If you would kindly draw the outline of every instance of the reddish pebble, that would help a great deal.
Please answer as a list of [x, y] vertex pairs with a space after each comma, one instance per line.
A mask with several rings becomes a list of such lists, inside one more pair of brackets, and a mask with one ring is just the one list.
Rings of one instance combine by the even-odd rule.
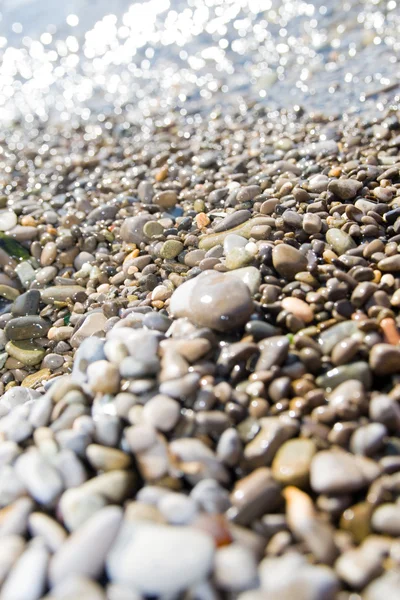
[[313, 312], [308, 304], [300, 299], [291, 297], [287, 297], [282, 300], [282, 308], [296, 316], [306, 323], [312, 322], [314, 318]]
[[395, 345], [400, 344], [400, 334], [393, 318], [387, 317], [380, 322], [380, 326], [383, 332], [385, 341], [390, 344]]

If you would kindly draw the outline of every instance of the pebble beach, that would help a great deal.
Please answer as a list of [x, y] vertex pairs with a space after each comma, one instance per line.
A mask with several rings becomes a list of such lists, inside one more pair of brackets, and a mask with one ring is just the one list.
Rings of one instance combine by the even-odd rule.
[[[400, 583], [400, 98], [397, 94], [400, 10], [395, 2], [353, 3], [347, 27], [337, 20], [339, 9], [316, 3], [230, 2], [225, 5], [191, 3], [194, 30], [182, 26], [191, 20], [184, 3], [131, 5], [117, 1], [106, 52], [100, 55], [88, 22], [81, 32], [77, 15], [68, 15], [66, 24], [87, 36], [81, 53], [70, 38], [62, 51], [63, 28], [40, 26], [42, 53], [26, 41], [28, 24], [18, 22], [10, 7], [11, 39], [2, 43], [0, 159], [0, 600], [399, 600]], [[136, 17], [154, 12], [148, 36], [137, 48], [128, 45]], [[171, 48], [165, 40], [168, 18], [182, 35]], [[206, 33], [213, 36], [215, 68], [210, 68]], [[358, 69], [368, 56], [373, 66], [363, 80]], [[42, 85], [46, 64], [54, 63], [53, 78]], [[135, 69], [125, 67], [121, 55], [136, 63]]]

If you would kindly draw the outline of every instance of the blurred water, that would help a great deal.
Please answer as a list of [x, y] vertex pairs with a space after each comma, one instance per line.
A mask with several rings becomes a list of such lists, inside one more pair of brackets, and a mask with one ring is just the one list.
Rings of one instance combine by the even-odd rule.
[[185, 112], [221, 104], [236, 103], [241, 96], [263, 101], [272, 107], [301, 105], [308, 109], [331, 113], [381, 111], [387, 104], [399, 102], [400, 65], [400, 5], [397, 0], [316, 0], [309, 2], [297, 0], [149, 0], [144, 2], [93, 0], [4, 0], [0, 5], [0, 121], [22, 117], [28, 124], [38, 118], [46, 121], [51, 114], [64, 121], [76, 115], [84, 119], [105, 114], [109, 111], [121, 112], [126, 105], [144, 114], [173, 108]]

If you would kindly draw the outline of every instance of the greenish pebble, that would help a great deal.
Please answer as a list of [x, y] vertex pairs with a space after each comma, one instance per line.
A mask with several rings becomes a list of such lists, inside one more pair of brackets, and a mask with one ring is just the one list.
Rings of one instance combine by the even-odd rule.
[[328, 355], [336, 345], [344, 339], [359, 333], [361, 338], [363, 335], [359, 329], [355, 321], [347, 320], [349, 321], [344, 321], [332, 326], [321, 333], [318, 341], [322, 348], [324, 355]]
[[353, 379], [361, 381], [366, 389], [370, 389], [372, 382], [372, 378], [370, 369], [367, 363], [362, 361], [358, 361], [347, 365], [343, 365], [332, 369], [317, 378], [316, 381], [317, 386], [324, 388], [329, 392], [345, 381]]
[[179, 255], [185, 247], [182, 242], [175, 240], [167, 240], [161, 248], [160, 252], [160, 256], [165, 259], [172, 259]]
[[226, 275], [235, 277], [239, 279], [246, 284], [250, 291], [252, 295], [257, 293], [261, 284], [261, 276], [259, 271], [256, 267], [252, 266], [249, 266], [227, 272]]
[[143, 228], [143, 232], [147, 237], [151, 239], [152, 238], [157, 237], [163, 234], [164, 229], [160, 223], [156, 221], [150, 221], [145, 224]]
[[0, 287], [0, 296], [8, 300], [13, 301], [20, 295], [19, 291], [7, 285], [1, 284]]
[[3, 368], [8, 357], [8, 354], [5, 352], [1, 353], [0, 354], [0, 371]]
[[21, 260], [26, 260], [30, 258], [30, 252], [23, 246], [19, 242], [8, 236], [2, 232], [0, 232], [0, 246], [7, 254], [13, 258]]
[[230, 270], [234, 270], [243, 267], [249, 263], [253, 260], [253, 256], [242, 247], [235, 247], [237, 248], [232, 248], [229, 252], [226, 257], [226, 267]]
[[268, 220], [264, 217], [255, 217], [234, 228], [218, 233], [214, 233], [201, 236], [199, 243], [199, 248], [207, 251], [217, 245], [223, 245], [224, 240], [226, 236], [235, 233], [248, 239], [250, 238], [250, 233], [252, 228], [256, 225], [263, 225], [269, 223], [269, 218]]
[[45, 349], [31, 341], [9, 341], [6, 345], [5, 350], [9, 356], [11, 356], [27, 366], [34, 366], [40, 363], [43, 358], [45, 354]]
[[199, 199], [196, 199], [194, 203], [193, 208], [197, 213], [204, 212], [205, 208], [205, 203], [203, 200]]
[[30, 284], [34, 281], [35, 277], [35, 271], [31, 264], [27, 261], [23, 261], [18, 264], [15, 269], [15, 273], [16, 273], [22, 285], [25, 289], [29, 288]]
[[285, 442], [279, 449], [272, 463], [272, 472], [275, 479], [285, 485], [293, 485], [302, 488], [308, 484], [311, 461], [317, 450], [315, 443], [309, 439], [292, 439]]
[[341, 255], [347, 252], [347, 251], [356, 247], [356, 244], [351, 236], [346, 233], [340, 229], [332, 228], [327, 231], [326, 236], [326, 240], [332, 247], [337, 254]]

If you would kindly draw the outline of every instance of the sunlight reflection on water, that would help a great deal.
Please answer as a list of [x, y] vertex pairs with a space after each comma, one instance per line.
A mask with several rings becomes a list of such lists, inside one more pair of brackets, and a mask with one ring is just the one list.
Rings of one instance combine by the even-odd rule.
[[[2, 122], [22, 115], [28, 124], [37, 117], [46, 121], [52, 112], [65, 121], [73, 114], [87, 120], [93, 111], [112, 110], [118, 114], [127, 102], [142, 111], [176, 109], [186, 112], [219, 103], [225, 104], [235, 101], [242, 95], [267, 102], [271, 106], [290, 106], [300, 104], [308, 108], [331, 112], [359, 110], [371, 106], [382, 109], [388, 101], [398, 100], [400, 33], [400, 8], [396, 0], [332, 1], [274, 0], [149, 0], [145, 2], [70, 0], [61, 5], [50, 0], [5, 0], [2, 5], [0, 37], [0, 106]], [[376, 93], [381, 90], [385, 92], [377, 100]]]

